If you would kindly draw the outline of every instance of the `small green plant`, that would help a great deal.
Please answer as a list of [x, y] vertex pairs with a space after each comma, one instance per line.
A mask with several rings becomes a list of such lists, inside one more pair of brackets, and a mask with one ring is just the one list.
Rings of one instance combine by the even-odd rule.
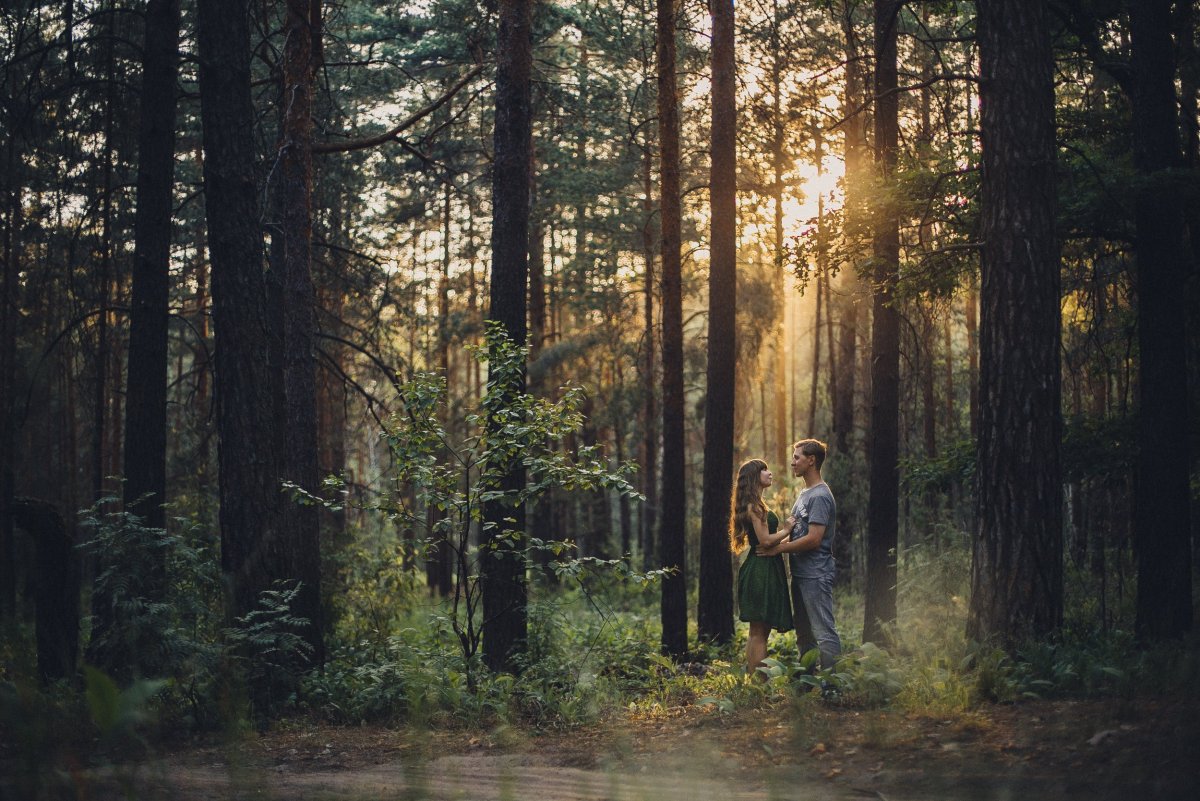
[[255, 693], [254, 697], [264, 699], [262, 713], [296, 702], [295, 692], [312, 655], [312, 646], [300, 633], [310, 625], [310, 621], [292, 613], [291, 609], [300, 592], [301, 583], [297, 581], [278, 581], [273, 589], [260, 592], [257, 607], [235, 621], [234, 625], [224, 630], [229, 657], [242, 667], [246, 681], [263, 692]]
[[[107, 627], [92, 627], [88, 651], [117, 683], [128, 686], [140, 678], [167, 678], [162, 706], [190, 726], [212, 723], [212, 697], [225, 655], [220, 636], [221, 585], [214, 540], [198, 526], [186, 519], [175, 519], [170, 530], [147, 527], [139, 516], [123, 512], [102, 512], [106, 505], [112, 506], [118, 499], [107, 497], [81, 514], [81, 525], [88, 536], [79, 547], [96, 558], [98, 566], [93, 593], [106, 607]], [[162, 576], [158, 590], [147, 584], [146, 576]]]

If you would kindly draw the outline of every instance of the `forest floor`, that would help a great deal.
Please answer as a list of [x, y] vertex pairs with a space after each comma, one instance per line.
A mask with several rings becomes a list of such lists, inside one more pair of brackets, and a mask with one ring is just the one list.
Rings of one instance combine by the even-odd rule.
[[264, 799], [519, 799], [531, 801], [661, 801], [715, 799], [946, 799], [1194, 800], [1200, 797], [1200, 698], [1111, 701], [1033, 701], [941, 716], [852, 709], [810, 700], [815, 703], [781, 704], [753, 711], [723, 715], [710, 706], [673, 709], [651, 717], [625, 716], [578, 730], [533, 734], [505, 727], [490, 731], [320, 726], [293, 722], [234, 742], [193, 742], [138, 765], [114, 766], [92, 775], [91, 798], [114, 796], [177, 801]]

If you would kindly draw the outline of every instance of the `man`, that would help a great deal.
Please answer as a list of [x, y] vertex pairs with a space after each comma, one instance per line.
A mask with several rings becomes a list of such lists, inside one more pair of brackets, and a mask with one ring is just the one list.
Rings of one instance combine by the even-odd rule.
[[[834, 622], [832, 590], [835, 568], [832, 546], [836, 531], [836, 502], [830, 489], [821, 477], [821, 469], [827, 453], [826, 444], [811, 438], [794, 443], [790, 465], [793, 475], [803, 479], [805, 487], [799, 495], [785, 524], [790, 530], [790, 539], [771, 548], [759, 547], [758, 554], [770, 557], [782, 553], [789, 554], [792, 579], [792, 594], [798, 617], [806, 617], [812, 637], [819, 651], [822, 668], [832, 668], [841, 650], [841, 642]], [[812, 642], [800, 642], [802, 652], [813, 646]], [[797, 634], [801, 634], [805, 620], [797, 620]]]

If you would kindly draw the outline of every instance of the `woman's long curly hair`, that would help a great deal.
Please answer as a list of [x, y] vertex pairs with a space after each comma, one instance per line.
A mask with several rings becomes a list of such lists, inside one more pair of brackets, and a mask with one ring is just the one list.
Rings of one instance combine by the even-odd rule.
[[762, 498], [762, 485], [760, 479], [761, 471], [767, 469], [767, 464], [759, 459], [752, 459], [743, 463], [738, 471], [732, 498], [732, 508], [729, 526], [729, 534], [731, 549], [736, 553], [744, 548], [748, 539], [746, 529], [750, 525], [749, 508], [754, 507], [765, 517], [768, 508]]

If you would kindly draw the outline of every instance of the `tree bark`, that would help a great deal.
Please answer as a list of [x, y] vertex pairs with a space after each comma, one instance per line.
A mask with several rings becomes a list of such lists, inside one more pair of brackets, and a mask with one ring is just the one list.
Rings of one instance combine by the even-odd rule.
[[976, 517], [968, 632], [975, 639], [995, 638], [1010, 646], [1030, 637], [1043, 636], [1059, 627], [1062, 619], [1062, 533], [1060, 335], [1060, 277], [1059, 248], [1055, 235], [1055, 117], [1052, 50], [1043, 4], [1037, 0], [982, 0], [978, 4], [978, 37], [981, 63], [982, 221], [980, 352], [980, 390]]
[[[789, 309], [784, 268], [786, 245], [784, 230], [784, 173], [786, 157], [786, 124], [782, 103], [784, 81], [783, 58], [780, 28], [785, 18], [778, 0], [774, 0], [770, 39], [771, 55], [772, 125], [771, 153], [773, 220], [773, 276], [780, 307], [772, 348], [774, 371], [772, 383], [773, 403], [774, 453], [782, 465], [788, 464], [791, 453], [791, 442], [796, 438], [789, 436], [786, 379], [790, 372], [790, 342], [787, 335], [786, 324]], [[771, 450], [764, 448], [764, 455], [771, 454]], [[764, 416], [764, 431], [769, 429]]]
[[[154, 0], [147, 5], [142, 69], [141, 118], [138, 147], [137, 196], [134, 229], [135, 246], [132, 288], [124, 457], [124, 499], [126, 511], [140, 516], [148, 528], [165, 529], [168, 354], [169, 272], [173, 194], [176, 94], [180, 10], [178, 0]], [[90, 645], [88, 660], [116, 676], [154, 670], [152, 654], [101, 651]], [[152, 602], [163, 598], [167, 585], [165, 553], [148, 573], [129, 576], [132, 594]], [[93, 644], [106, 641], [105, 632], [124, 624], [111, 616], [112, 603], [93, 594]]]
[[[500, 0], [497, 48], [496, 103], [494, 136], [492, 258], [489, 319], [499, 323], [512, 341], [523, 348], [527, 339], [528, 229], [529, 224], [531, 128], [532, 0]], [[498, 548], [484, 550], [482, 569], [484, 663], [494, 671], [513, 671], [516, 657], [524, 652], [527, 634], [527, 590], [524, 564], [525, 532], [525, 509], [492, 502], [485, 505], [484, 520], [494, 526], [486, 538]], [[518, 464], [508, 465], [501, 489], [512, 493], [524, 486], [525, 472]], [[497, 540], [505, 530], [517, 532], [515, 539]], [[516, 390], [525, 391], [525, 378], [523, 369]], [[499, 421], [488, 418], [488, 427], [500, 426]]]
[[733, 602], [728, 530], [733, 462], [733, 443], [736, 376], [736, 142], [736, 75], [734, 57], [734, 6], [732, 0], [712, 0], [711, 9], [713, 31], [712, 68], [713, 73], [710, 183], [711, 225], [706, 391], [705, 396], [705, 450], [702, 505], [698, 631], [701, 639], [718, 643], [730, 642], [733, 634]]
[[[319, 5], [311, 0], [287, 0], [285, 11], [282, 80], [283, 114], [277, 160], [275, 191], [281, 216], [272, 235], [281, 237], [282, 262], [277, 276], [282, 327], [280, 331], [284, 406], [281, 416], [282, 477], [311, 493], [319, 492], [315, 344], [315, 292], [312, 277], [312, 106], [314, 71], [313, 50], [314, 33], [319, 41]], [[303, 635], [313, 648], [313, 664], [321, 664], [324, 659], [323, 630], [320, 596], [320, 540], [318, 507], [287, 500], [283, 509], [292, 541], [290, 575], [303, 583], [294, 612], [310, 621]]]
[[645, 266], [643, 286], [644, 332], [643, 336], [644, 354], [642, 369], [642, 383], [644, 390], [642, 460], [642, 490], [645, 497], [640, 516], [640, 545], [643, 570], [650, 570], [656, 566], [655, 556], [657, 536], [658, 506], [658, 472], [657, 465], [659, 444], [656, 396], [656, 333], [654, 325], [655, 251], [653, 224], [654, 210], [653, 197], [653, 147], [648, 139], [643, 152], [642, 174], [643, 188], [643, 214], [642, 243]]
[[[663, 426], [663, 482], [659, 551], [659, 565], [674, 572], [663, 579], [661, 603], [661, 643], [664, 654], [680, 658], [687, 653], [686, 502], [683, 358], [683, 336], [681, 260], [680, 135], [676, 65], [676, 0], [657, 0], [656, 55], [658, 71], [658, 94], [661, 200]], [[672, 484], [667, 492], [667, 476]]]
[[[840, 367], [834, 389], [833, 426], [837, 451], [841, 454], [848, 454], [855, 423], [855, 400], [857, 369], [857, 347], [859, 318], [859, 267], [851, 255], [851, 262], [842, 273], [839, 309], [838, 363]], [[841, 14], [845, 58], [847, 62], [845, 88], [843, 98], [843, 115], [848, 117], [844, 123], [845, 207], [848, 235], [852, 219], [859, 214], [866, 145], [865, 114], [851, 112], [861, 107], [864, 81], [858, 59], [859, 51], [853, 23], [853, 3], [843, 3]], [[849, 542], [843, 530], [837, 542]]]
[[[242, 616], [255, 609], [261, 592], [272, 588], [276, 580], [295, 579], [290, 573], [292, 543], [282, 522], [280, 482], [281, 474], [274, 401], [270, 385], [270, 340], [263, 269], [263, 246], [255, 171], [253, 130], [255, 115], [250, 90], [249, 3], [202, 0], [197, 5], [197, 37], [204, 150], [205, 200], [212, 268], [212, 310], [214, 322], [221, 542], [221, 560], [231, 594], [230, 617]], [[271, 687], [251, 687], [252, 697], [260, 708], [271, 699]]]
[[80, 565], [75, 544], [58, 509], [48, 502], [29, 498], [14, 498], [12, 508], [14, 522], [34, 539], [35, 563], [33, 576], [35, 609], [35, 632], [38, 676], [43, 684], [75, 676], [78, 651], [79, 625]]
[[1138, 453], [1135, 478], [1137, 513], [1134, 524], [1138, 569], [1136, 633], [1143, 642], [1177, 638], [1189, 632], [1193, 624], [1191, 558], [1187, 376], [1186, 285], [1190, 263], [1182, 201], [1167, 171], [1181, 166], [1175, 94], [1175, 68], [1170, 30], [1170, 0], [1140, 0], [1128, 3], [1132, 44], [1132, 93], [1134, 160], [1143, 180], [1135, 194], [1139, 376]]
[[[898, 210], [888, 202], [875, 209], [873, 243], [874, 254], [872, 319], [871, 414], [868, 435], [870, 470], [867, 543], [867, 578], [863, 641], [881, 642], [886, 639], [886, 627], [896, 621], [896, 553], [898, 533], [899, 369], [899, 315], [894, 294], [898, 274], [899, 242]], [[893, 178], [897, 162], [898, 118], [896, 23], [901, 2], [897, 0], [874, 0], [875, 107], [874, 128], [875, 165], [879, 179], [886, 183]]]
[[[137, 203], [135, 215], [135, 252], [132, 288], [124, 459], [124, 497], [126, 510], [142, 517], [147, 527], [165, 529], [168, 354], [169, 268], [172, 218], [178, 50], [180, 18], [180, 0], [152, 0], [147, 4], [141, 99], [142, 107], [137, 176]], [[163, 574], [146, 578], [147, 598], [161, 598]]]

